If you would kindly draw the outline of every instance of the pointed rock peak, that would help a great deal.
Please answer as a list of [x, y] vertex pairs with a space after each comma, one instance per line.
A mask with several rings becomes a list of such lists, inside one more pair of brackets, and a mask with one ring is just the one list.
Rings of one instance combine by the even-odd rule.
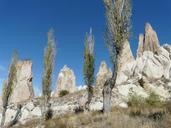
[[61, 70], [61, 72], [64, 71], [72, 70], [66, 65], [65, 64]]
[[145, 32], [154, 31], [150, 23], [146, 23], [145, 26]]
[[144, 34], [140, 34], [139, 37], [139, 43], [137, 51], [137, 57], [143, 56], [142, 55], [143, 51], [144, 37], [145, 37]]
[[66, 65], [64, 65], [63, 69], [68, 69], [68, 66]]
[[59, 91], [66, 90], [69, 92], [74, 92], [76, 89], [76, 77], [73, 70], [71, 69], [66, 65], [64, 65], [64, 66], [59, 73], [56, 83], [56, 93], [52, 96], [56, 96], [54, 97], [59, 96], [57, 95], [61, 92]]
[[101, 69], [102, 67], [106, 67], [107, 69], [107, 65], [105, 61], [102, 61], [100, 65]]
[[124, 43], [122, 52], [119, 58], [118, 68], [118, 72], [120, 72], [125, 65], [126, 64], [135, 60], [131, 50], [129, 41], [126, 40]]
[[143, 56], [142, 55], [145, 50], [146, 51], [150, 51], [154, 53], [158, 53], [160, 45], [157, 34], [153, 29], [151, 25], [149, 24], [151, 23], [146, 23], [145, 26], [145, 34], [140, 34], [139, 39], [139, 44], [137, 52], [137, 57]]
[[98, 75], [103, 74], [109, 71], [109, 70], [105, 61], [102, 61], [100, 64]]
[[139, 42], [144, 42], [144, 34], [141, 33], [139, 36]]
[[104, 84], [107, 79], [112, 77], [112, 71], [111, 71], [109, 67], [108, 69], [106, 62], [104, 61], [102, 61], [100, 65], [99, 70], [96, 77], [96, 85], [98, 88], [102, 88]]
[[92, 34], [93, 30], [91, 26], [90, 29], [90, 34]]

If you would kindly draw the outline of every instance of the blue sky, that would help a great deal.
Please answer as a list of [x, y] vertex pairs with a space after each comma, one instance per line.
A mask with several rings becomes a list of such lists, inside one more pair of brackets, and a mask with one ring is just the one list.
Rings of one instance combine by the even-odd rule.
[[[66, 64], [74, 70], [77, 80], [77, 85], [83, 85], [83, 74], [82, 70], [83, 64], [83, 55], [84, 41], [85, 33], [88, 32], [90, 27], [92, 27], [95, 38], [96, 73], [98, 68], [101, 61], [104, 60], [110, 65], [108, 50], [107, 49], [104, 42], [103, 35], [105, 27], [105, 14], [102, 0], [0, 0], [0, 88], [3, 80], [7, 77], [8, 68], [13, 50], [17, 48], [19, 55], [20, 59], [31, 59], [33, 62], [33, 73], [34, 79], [33, 83], [36, 90], [41, 90], [41, 76], [43, 69], [43, 52], [47, 42], [47, 31], [52, 27], [54, 27], [57, 46], [57, 51], [56, 62], [53, 77], [53, 88], [55, 88], [55, 82], [58, 74], [61, 68]], [[130, 41], [131, 47], [134, 54], [136, 54], [136, 51], [138, 43], [138, 34], [144, 32], [144, 24], [149, 21], [157, 32], [161, 43], [171, 43], [171, 0], [133, 0], [132, 35]]]

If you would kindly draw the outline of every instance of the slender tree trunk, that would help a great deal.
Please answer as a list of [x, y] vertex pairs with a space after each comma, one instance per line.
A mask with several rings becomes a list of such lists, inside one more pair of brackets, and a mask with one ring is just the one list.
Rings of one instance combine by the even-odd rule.
[[1, 123], [1, 127], [3, 127], [5, 122], [5, 117], [6, 111], [6, 107], [4, 108], [3, 106], [2, 116]]
[[112, 90], [110, 86], [111, 86], [111, 79], [110, 79], [106, 81], [103, 89], [103, 112], [107, 113], [111, 111], [111, 96]]
[[116, 55], [116, 59], [114, 64], [113, 67], [113, 73], [112, 78], [109, 79], [105, 82], [103, 90], [103, 112], [106, 113], [111, 111], [111, 105], [112, 107], [111, 103], [112, 91], [115, 86], [117, 77], [118, 69], [118, 65], [119, 59], [118, 61], [119, 56], [118, 58], [119, 55]]
[[50, 106], [51, 107], [50, 103], [49, 102], [50, 98], [47, 96], [46, 95], [43, 101], [42, 112], [43, 117], [42, 115], [44, 121], [45, 120], [49, 120], [47, 119], [51, 118], [52, 115], [49, 114], [53, 114], [51, 112]]
[[85, 109], [86, 111], [90, 111], [90, 105], [93, 95], [93, 89], [90, 85], [88, 88], [88, 97], [87, 101], [85, 105]]

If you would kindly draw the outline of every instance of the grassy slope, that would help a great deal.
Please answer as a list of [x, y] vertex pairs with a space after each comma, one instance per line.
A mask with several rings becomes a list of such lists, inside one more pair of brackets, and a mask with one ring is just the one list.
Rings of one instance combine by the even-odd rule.
[[96, 112], [85, 113], [75, 114], [65, 115], [61, 117], [57, 117], [48, 121], [44, 122], [39, 120], [34, 120], [29, 122], [24, 125], [18, 126], [13, 127], [16, 128], [39, 128], [40, 126], [44, 126], [44, 128], [171, 128], [171, 114], [167, 111], [165, 107], [161, 108], [154, 108], [148, 107], [144, 108], [130, 107], [132, 108], [125, 109], [117, 108], [113, 108], [112, 112], [108, 114], [103, 114], [99, 112], [95, 111]]

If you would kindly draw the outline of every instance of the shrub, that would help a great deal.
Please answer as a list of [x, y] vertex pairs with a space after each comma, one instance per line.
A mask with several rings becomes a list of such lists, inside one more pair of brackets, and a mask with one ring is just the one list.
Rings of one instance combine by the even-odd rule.
[[53, 112], [50, 108], [45, 114], [45, 120], [48, 120], [52, 118], [53, 116]]
[[132, 93], [129, 97], [128, 105], [132, 107], [140, 107], [144, 106], [145, 102], [145, 98], [142, 98], [144, 97], [137, 95], [135, 92], [133, 95]]
[[61, 90], [59, 94], [59, 97], [62, 97], [69, 94], [69, 91], [65, 90]]
[[171, 113], [171, 101], [169, 101], [171, 100], [167, 101], [165, 105], [167, 112]]
[[154, 92], [150, 92], [149, 96], [146, 100], [146, 103], [151, 106], [156, 107], [162, 107], [163, 105], [163, 103], [160, 99], [159, 95], [158, 95]]

